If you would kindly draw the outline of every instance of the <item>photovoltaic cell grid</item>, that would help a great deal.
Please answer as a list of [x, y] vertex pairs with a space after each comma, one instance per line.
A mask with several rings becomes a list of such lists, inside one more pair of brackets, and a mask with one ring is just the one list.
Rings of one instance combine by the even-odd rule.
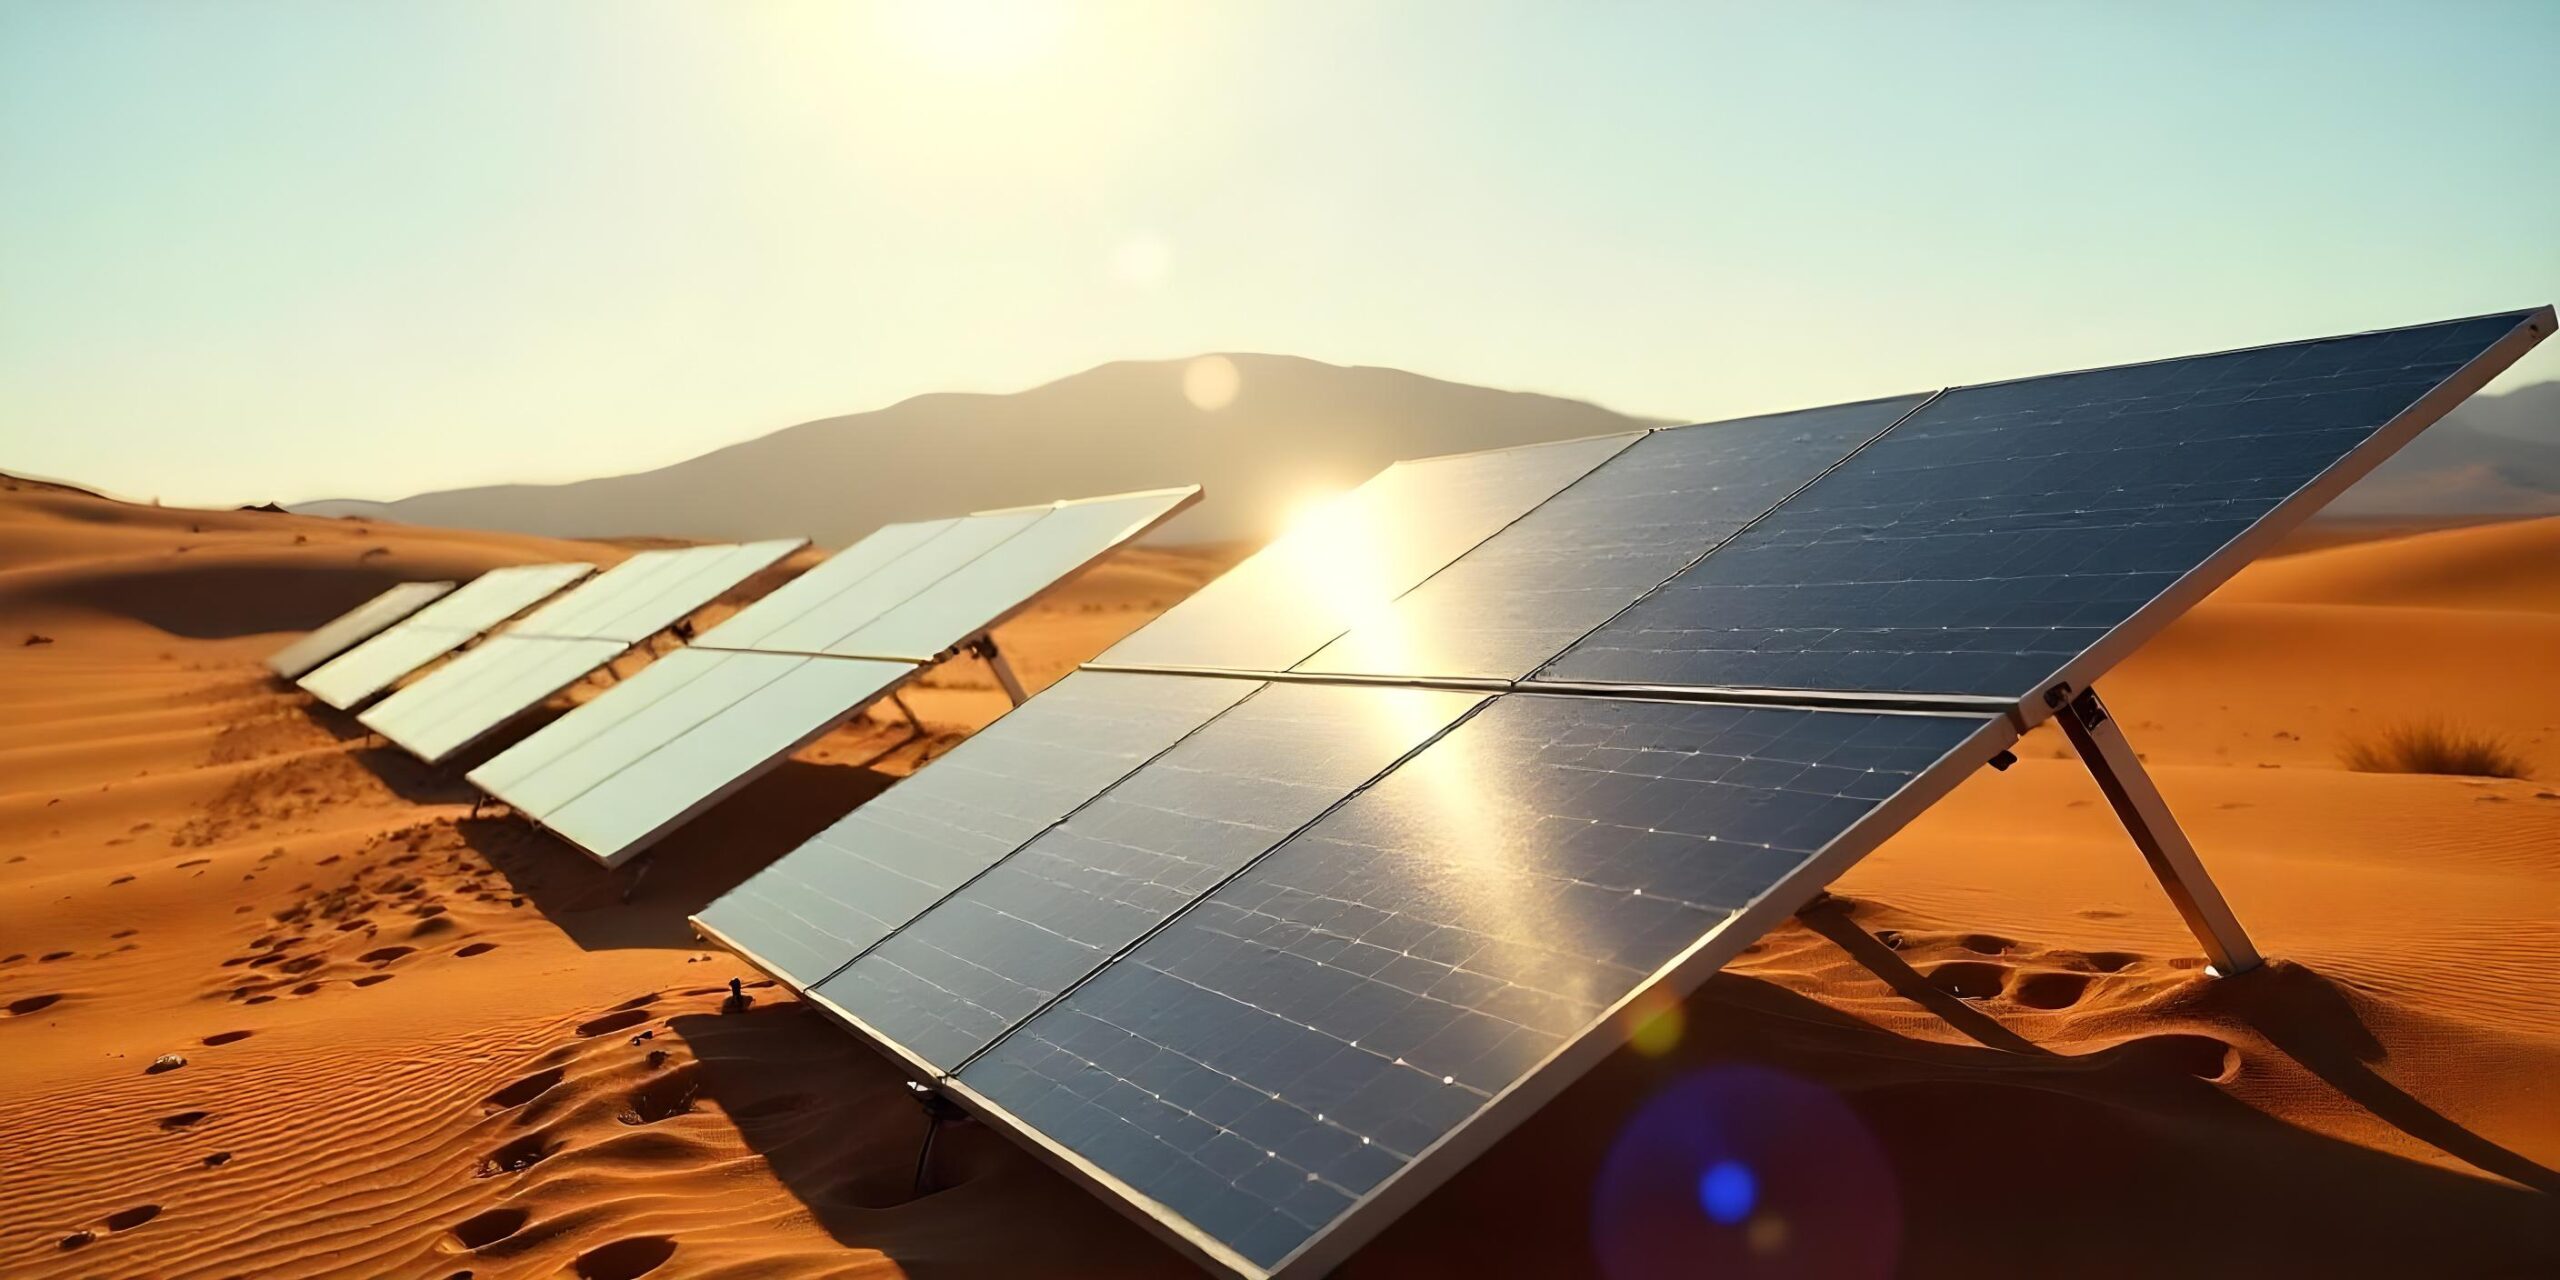
[[325, 703], [340, 710], [350, 709], [411, 673], [590, 573], [595, 566], [583, 563], [555, 563], [506, 567], [490, 571], [428, 605], [388, 629], [304, 675], [297, 683]]
[[1262, 687], [907, 923], [813, 993], [851, 1013], [940, 1073], [947, 1073], [1160, 923], [1360, 787], [1476, 705], [1479, 695], [1415, 689], [1277, 684]]
[[1895, 792], [1998, 722], [1990, 718], [1941, 717], [1506, 695], [1226, 885], [959, 1072], [960, 1083], [1263, 1268], [1274, 1266], [1546, 1059], [1599, 1024], [1617, 1003], [1808, 861]]
[[818, 585], [778, 591], [700, 637], [696, 644], [564, 715], [470, 773], [471, 781], [609, 865], [621, 862], [899, 685], [929, 661], [977, 637], [1030, 603], [1039, 592], [1196, 502], [1200, 490], [1190, 487], [1087, 499], [883, 529], [811, 572]]
[[935, 760], [931, 768], [896, 784], [706, 908], [696, 922], [725, 939], [750, 940], [760, 963], [801, 989], [811, 988], [929, 906], [1260, 686], [1246, 681], [1202, 680], [1090, 671], [1072, 674]]
[[450, 758], [569, 686], [804, 546], [802, 539], [640, 552], [363, 712], [359, 721], [431, 764]]
[[1542, 679], [1640, 684], [2030, 696], [2060, 669], [2528, 318], [2518, 313], [2329, 340], [1952, 390], [1543, 669]]
[[399, 583], [294, 641], [266, 661], [271, 671], [288, 681], [300, 676], [333, 657], [393, 625], [456, 588], [450, 580]]
[[[1326, 539], [1291, 537], [1273, 562], [1171, 627], [1179, 608], [1097, 662], [1258, 671], [1337, 621], [1372, 630], [1394, 616], [1413, 634], [1353, 637], [1302, 667], [1326, 672], [1489, 678], [1564, 632], [1502, 609], [1494, 564], [1578, 619], [1602, 611], [1569, 568], [1642, 599], [1540, 670], [1542, 692], [1504, 693], [1275, 847], [1198, 841], [1236, 873], [1183, 903], [1155, 897], [1187, 882], [1179, 856], [1227, 805], [1252, 813], [1251, 790], [1173, 787], [1131, 827], [1112, 827], [1110, 796], [1172, 774], [1144, 765], [984, 869], [982, 847], [928, 909], [885, 895], [855, 932], [869, 950], [815, 994], [864, 1033], [935, 1071], [958, 1098], [1119, 1197], [1176, 1242], [1241, 1275], [1322, 1270], [1617, 1044], [1624, 1002], [1653, 987], [1681, 994], [2015, 737], [2003, 715], [1720, 703], [1741, 687], [1790, 687], [1788, 679], [1643, 669], [1615, 682], [1696, 688], [1679, 703], [1607, 687], [1575, 654], [1680, 655], [1633, 644], [1685, 592], [1785, 536], [1872, 534], [1871, 555], [1900, 568], [1962, 567], [1934, 538], [1961, 538], [1971, 577], [1812, 576], [1817, 588], [1864, 585], [1893, 630], [1939, 640], [1869, 648], [1913, 690], [2019, 696], [2042, 685], [1942, 679], [2000, 669], [1928, 664], [1943, 653], [1971, 653], [1931, 611], [2010, 595], [2008, 626], [2095, 627], [2009, 655], [2049, 673], [2088, 651], [2186, 575], [2229, 574], [2233, 539], [2370, 469], [2384, 425], [2394, 446], [2549, 331], [2545, 312], [1948, 392], [1911, 411], [1911, 400], [1813, 411], [1842, 448], [1829, 459], [1801, 432], [1774, 448], [1734, 449], [1730, 511], [1681, 520], [1679, 438], [1699, 427], [1654, 432], [1554, 485], [1565, 496], [1454, 532], [1429, 527], [1433, 475], [1473, 480], [1462, 458], [1399, 466], [1341, 504], [1363, 527], [1329, 554], [1396, 566], [1391, 587], [1357, 567], [1346, 608], [1326, 609], [1305, 579]], [[1623, 570], [1591, 516], [1614, 502], [1631, 515], [1666, 510], [1664, 540]], [[2165, 576], [2054, 623], [2055, 585], [2075, 571]], [[771, 917], [723, 902], [705, 915], [759, 964]], [[1163, 751], [1166, 762], [1280, 686], [1217, 678], [1261, 691]], [[779, 972], [798, 987], [855, 939], [835, 938]], [[2048, 540], [2096, 550], [2060, 570], [2022, 559]], [[897, 969], [933, 981], [876, 983], [879, 957], [930, 956]], [[1917, 486], [1912, 508], [1870, 512], [1898, 483]], [[861, 866], [869, 850], [859, 833], [824, 865]], [[1795, 686], [1858, 697], [1892, 690], [1843, 681]], [[1911, 442], [1938, 439], [1955, 460], [1935, 463]], [[783, 932], [826, 937], [827, 923], [803, 918]], [[1826, 649], [1778, 640], [1779, 661]], [[2181, 539], [2175, 521], [2220, 527]], [[2002, 502], [2035, 518], [2005, 525]], [[856, 871], [835, 892], [866, 893]]]

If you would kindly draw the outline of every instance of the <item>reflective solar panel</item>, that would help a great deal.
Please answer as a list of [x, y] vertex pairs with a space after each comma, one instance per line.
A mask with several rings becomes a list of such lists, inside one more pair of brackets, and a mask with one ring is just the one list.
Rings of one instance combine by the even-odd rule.
[[896, 784], [707, 907], [697, 922], [806, 989], [979, 873], [1259, 687], [1253, 682], [1080, 671], [1072, 674], [935, 760], [931, 768]]
[[1227, 884], [961, 1070], [959, 1083], [1136, 1194], [1150, 1198], [1253, 1267], [1274, 1268], [1570, 1043], [1609, 1033], [1612, 1010], [1926, 774], [1968, 771], [2005, 738], [1996, 719], [1515, 696], [1505, 696]]
[[2028, 696], [2047, 686], [2061, 669], [2519, 327], [2525, 312], [2305, 343], [1952, 390], [1546, 667], [1539, 676], [1560, 681]]
[[472, 745], [513, 717], [579, 681], [626, 651], [628, 646], [619, 640], [528, 637], [497, 634], [362, 712], [358, 721], [426, 762], [437, 763]]
[[1078, 572], [1115, 547], [1150, 530], [1198, 499], [1197, 486], [1059, 504], [1023, 529], [865, 625], [828, 645], [831, 652], [926, 661], [1005, 619], [1038, 592]]
[[1479, 695], [1415, 689], [1275, 684], [1257, 692], [1146, 764], [889, 936], [813, 992], [942, 1073], [952, 1069], [1176, 912], [1369, 781], [1477, 704]]
[[410, 617], [305, 675], [298, 683], [324, 703], [343, 711], [384, 690], [405, 676], [594, 571], [593, 564], [557, 563], [505, 567], [490, 571], [417, 611]]
[[1116, 645], [1097, 660], [1104, 664], [1284, 671], [1640, 438], [1629, 434], [1398, 463], [1296, 525], [1278, 539]]
[[814, 611], [958, 522], [954, 518], [885, 526], [781, 586], [700, 635], [695, 643], [705, 647], [752, 649], [779, 628]]
[[784, 623], [754, 645], [757, 650], [866, 656], [841, 649], [839, 641], [1038, 521], [1044, 511], [1023, 511], [975, 515], [957, 520], [941, 532], [803, 616]]
[[1518, 680], [1889, 427], [1927, 397], [1911, 396], [1651, 432], [1295, 667], [1302, 672]]
[[269, 669], [286, 680], [298, 677], [343, 651], [392, 626], [455, 588], [450, 580], [399, 583], [306, 634], [266, 659]]
[[811, 741], [912, 674], [912, 665], [866, 659], [806, 659], [671, 741], [601, 781], [561, 807], [536, 817], [543, 825], [610, 865], [619, 863]]
[[431, 764], [450, 758], [728, 590], [782, 559], [804, 543], [797, 539], [643, 552], [366, 710], [360, 721]]
[[749, 693], [788, 672], [805, 660], [795, 655], [718, 652], [689, 648], [672, 651], [573, 711], [554, 720], [468, 774], [469, 781], [532, 816], [551, 812], [617, 771], [688, 732]]

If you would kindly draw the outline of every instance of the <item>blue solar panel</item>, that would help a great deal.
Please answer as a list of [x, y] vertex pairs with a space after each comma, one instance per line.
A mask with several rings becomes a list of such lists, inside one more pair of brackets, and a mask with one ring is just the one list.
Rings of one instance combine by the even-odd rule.
[[1392, 688], [1277, 684], [1266, 686], [1013, 853], [816, 988], [816, 993], [940, 1070], [950, 1070], [1155, 926], [1354, 791], [1476, 704], [1476, 695]]
[[1539, 677], [1559, 681], [2027, 697], [2065, 665], [2527, 319], [2522, 313], [2254, 350], [1957, 389], [1941, 395], [1856, 456], [1543, 668]]
[[1233, 880], [960, 1071], [960, 1082], [1258, 1265], [1272, 1267], [1600, 1017], [1616, 1002], [1990, 723], [1982, 719], [1508, 695]]

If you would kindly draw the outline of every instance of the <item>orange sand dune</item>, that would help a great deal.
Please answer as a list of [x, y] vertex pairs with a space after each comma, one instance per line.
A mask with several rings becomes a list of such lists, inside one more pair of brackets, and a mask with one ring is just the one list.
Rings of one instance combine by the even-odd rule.
[[[263, 677], [264, 654], [391, 581], [621, 548], [273, 515], [156, 510], [16, 482], [0, 494], [0, 1276], [1181, 1276], [1176, 1255], [998, 1137], [966, 1125], [946, 1132], [924, 1196], [909, 1187], [922, 1119], [884, 1062], [770, 985], [745, 1014], [719, 1011], [735, 962], [690, 940], [684, 915], [1003, 708], [983, 667], [959, 660], [910, 696], [931, 732], [913, 741], [893, 712], [851, 726], [677, 835], [631, 902], [589, 862], [508, 818], [474, 818], [458, 771], [430, 772]], [[2280, 961], [2247, 977], [2215, 981], [2057, 736], [2034, 734], [2009, 773], [1984, 772], [1720, 977], [1483, 1158], [1341, 1270], [1345, 1277], [1591, 1275], [1596, 1171], [1647, 1099], [1689, 1075], [1750, 1063], [1836, 1094], [1893, 1175], [1890, 1206], [1801, 1196], [1771, 1204], [1735, 1274], [1795, 1275], [1821, 1239], [1898, 1220], [1898, 1272], [1909, 1275], [2560, 1275], [2560, 664], [2560, 521], [2371, 541], [2268, 561], [2207, 603], [2102, 685], [2262, 945]], [[1027, 679], [1047, 683], [1233, 560], [1223, 551], [1128, 551], [999, 632]], [[2337, 755], [2355, 736], [2429, 714], [2505, 736], [2537, 775], [2524, 781], [2347, 773]]]

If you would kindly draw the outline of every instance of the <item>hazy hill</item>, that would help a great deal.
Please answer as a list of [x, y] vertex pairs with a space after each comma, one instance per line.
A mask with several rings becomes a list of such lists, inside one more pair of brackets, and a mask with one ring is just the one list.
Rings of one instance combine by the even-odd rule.
[[1013, 395], [929, 394], [879, 410], [805, 423], [658, 470], [559, 485], [502, 485], [432, 493], [386, 503], [337, 499], [294, 506], [310, 514], [379, 516], [416, 523], [577, 536], [652, 533], [712, 539], [807, 534], [826, 546], [842, 545], [883, 523], [1099, 493], [1191, 483], [1205, 484], [1209, 498], [1164, 530], [1165, 541], [1265, 538], [1308, 495], [1355, 485], [1395, 459], [1638, 429], [1648, 423], [1582, 402], [1446, 382], [1392, 369], [1335, 366], [1290, 356], [1232, 355], [1239, 376], [1232, 401], [1214, 411], [1195, 407], [1184, 392], [1185, 361], [1111, 363]]
[[[1585, 402], [1451, 383], [1391, 369], [1335, 366], [1290, 356], [1232, 355], [1239, 376], [1233, 400], [1220, 409], [1199, 409], [1184, 394], [1185, 361], [1112, 363], [1016, 394], [927, 394], [881, 410], [808, 422], [657, 470], [559, 485], [502, 485], [429, 493], [388, 503], [337, 499], [296, 505], [301, 513], [382, 517], [423, 524], [575, 537], [651, 534], [701, 538], [747, 538], [802, 534], [836, 547], [884, 523], [1079, 495], [1196, 482], [1208, 486], [1209, 499], [1163, 531], [1163, 541], [1265, 538], [1307, 494], [1350, 486], [1399, 458], [1591, 435], [1647, 424]], [[2331, 509], [2355, 517], [2560, 513], [2560, 383], [2542, 383], [2500, 396], [2478, 397], [2449, 416]]]

